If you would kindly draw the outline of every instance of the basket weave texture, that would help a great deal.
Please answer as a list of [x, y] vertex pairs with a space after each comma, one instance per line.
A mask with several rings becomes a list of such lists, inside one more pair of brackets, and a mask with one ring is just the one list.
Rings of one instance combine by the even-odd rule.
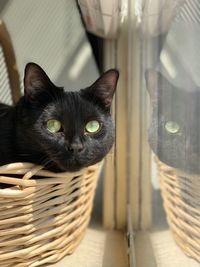
[[174, 238], [176, 242], [183, 251], [189, 256], [200, 262], [200, 177], [196, 175], [188, 175], [166, 165], [161, 162], [156, 158], [157, 168], [160, 181], [161, 193], [163, 198], [164, 206], [165, 211], [167, 216], [167, 220], [171, 230]]
[[[32, 266], [30, 267], [40, 266], [44, 264], [56, 262], [64, 256], [73, 252], [81, 240], [89, 222], [93, 203], [93, 199], [96, 186], [96, 182], [99, 170], [99, 165], [95, 165], [75, 173], [55, 173], [43, 170], [42, 167], [27, 163], [14, 163], [0, 167], [0, 183], [5, 183], [13, 186], [0, 189], [0, 266], [9, 267], [21, 267]], [[37, 179], [34, 179], [33, 175], [37, 175]], [[22, 180], [19, 176], [22, 176]]]

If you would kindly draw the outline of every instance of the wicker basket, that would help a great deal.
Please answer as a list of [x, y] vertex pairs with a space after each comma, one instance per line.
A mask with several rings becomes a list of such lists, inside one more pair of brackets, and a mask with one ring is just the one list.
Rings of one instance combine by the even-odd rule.
[[[0, 189], [0, 266], [9, 267], [14, 267], [39, 266], [46, 263], [52, 263], [57, 261], [65, 255], [72, 253], [81, 240], [83, 236], [89, 221], [92, 208], [93, 198], [96, 186], [96, 180], [100, 167], [97, 165], [93, 166], [76, 173], [54, 173], [43, 170], [41, 166], [35, 166], [34, 164], [22, 163], [14, 163], [0, 167], [0, 182], [13, 185], [8, 188]], [[37, 175], [37, 179], [33, 179], [32, 175]], [[22, 178], [18, 178], [21, 174]]]
[[161, 193], [163, 198], [165, 211], [166, 211], [167, 219], [175, 240], [179, 246], [185, 253], [187, 255], [195, 259], [200, 262], [200, 176], [193, 176], [184, 174], [177, 170], [166, 165], [161, 162], [156, 158], [157, 167], [160, 180]]

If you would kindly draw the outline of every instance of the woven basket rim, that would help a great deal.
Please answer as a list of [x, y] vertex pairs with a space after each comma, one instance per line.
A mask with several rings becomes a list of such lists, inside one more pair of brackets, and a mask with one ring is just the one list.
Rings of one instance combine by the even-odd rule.
[[[23, 162], [15, 162], [17, 163], [12, 163], [1, 166], [0, 167], [0, 183], [13, 185], [14, 186], [10, 188], [0, 188], [0, 196], [3, 191], [3, 195], [5, 195], [7, 189], [8, 194], [9, 193], [11, 189], [13, 194], [13, 187], [17, 186], [18, 186], [22, 189], [30, 187], [34, 187], [38, 185], [51, 184], [63, 183], [67, 183], [69, 181], [74, 177], [78, 177], [85, 174], [86, 173], [91, 172], [91, 173], [100, 166], [100, 163], [95, 164], [88, 167], [84, 168], [79, 171], [73, 172], [54, 172], [46, 170], [45, 170], [43, 166], [31, 163]], [[40, 176], [40, 179], [34, 179], [34, 175]], [[23, 177], [13, 177], [13, 175], [21, 175]], [[9, 175], [12, 175], [12, 177], [9, 177]], [[54, 179], [49, 179], [52, 178]]]
[[200, 174], [192, 173], [184, 171], [178, 168], [173, 167], [163, 162], [154, 154], [154, 160], [159, 166], [162, 171], [166, 172], [168, 171], [173, 172], [173, 175], [179, 176], [183, 176], [189, 178], [200, 178]]
[[[49, 177], [53, 176], [54, 177], [58, 175], [60, 177], [61, 175], [61, 177], [65, 175], [71, 173], [69, 174], [75, 175], [83, 172], [83, 171], [88, 168], [84, 168], [79, 171], [71, 172], [67, 171], [59, 172], [55, 172], [47, 170], [44, 169], [44, 166], [28, 162], [13, 162], [15, 163], [10, 163], [0, 166], [0, 174], [4, 174], [6, 173], [11, 174], [15, 174], [14, 170], [18, 171], [17, 170], [21, 169], [26, 171], [28, 169], [35, 172], [35, 173], [32, 172], [34, 176], [37, 172], [37, 175], [42, 176], [46, 175], [45, 176]], [[91, 167], [96, 165], [94, 165], [87, 167], [89, 168], [93, 168]], [[41, 175], [41, 170], [43, 171]], [[24, 179], [28, 179], [30, 178], [26, 178]]]

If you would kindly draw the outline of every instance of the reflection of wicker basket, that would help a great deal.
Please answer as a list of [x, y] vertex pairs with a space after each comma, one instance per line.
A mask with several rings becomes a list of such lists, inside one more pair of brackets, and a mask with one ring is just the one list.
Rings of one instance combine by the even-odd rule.
[[158, 171], [159, 176], [160, 180], [161, 191], [164, 202], [164, 207], [167, 215], [167, 219], [175, 240], [177, 243], [187, 255], [195, 259], [200, 262], [200, 177], [183, 174], [172, 168], [164, 164], [157, 159], [156, 159]]
[[[41, 169], [41, 167], [26, 163], [15, 163], [0, 167], [0, 183], [12, 184], [13, 186], [8, 188], [0, 189], [0, 265], [6, 267], [12, 267], [39, 266], [45, 263], [56, 262], [65, 255], [72, 253], [81, 240], [88, 224], [92, 208], [93, 199], [99, 167], [95, 165], [77, 173], [53, 173]], [[34, 175], [38, 175], [37, 179], [29, 179]], [[15, 177], [20, 175], [24, 177], [21, 179]]]

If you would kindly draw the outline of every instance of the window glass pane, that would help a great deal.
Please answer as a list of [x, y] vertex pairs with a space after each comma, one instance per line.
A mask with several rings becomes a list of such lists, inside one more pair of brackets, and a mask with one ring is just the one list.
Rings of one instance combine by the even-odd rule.
[[[199, 206], [200, 196], [199, 191], [200, 159], [200, 78], [199, 72], [200, 66], [199, 40], [200, 32], [200, 1], [143, 1], [142, 9], [139, 9], [138, 16], [139, 27], [141, 39], [141, 53], [142, 75], [144, 83], [142, 90], [146, 90], [150, 101], [150, 106], [151, 112], [149, 117], [148, 136], [148, 143], [151, 149], [152, 155], [152, 178], [151, 182], [152, 186], [152, 227], [155, 232], [168, 231], [168, 224], [174, 237], [182, 252], [191, 256], [196, 260], [200, 260], [199, 250], [198, 246], [200, 238], [199, 233]], [[176, 245], [171, 243], [172, 247]], [[139, 4], [140, 1], [135, 1]]]

